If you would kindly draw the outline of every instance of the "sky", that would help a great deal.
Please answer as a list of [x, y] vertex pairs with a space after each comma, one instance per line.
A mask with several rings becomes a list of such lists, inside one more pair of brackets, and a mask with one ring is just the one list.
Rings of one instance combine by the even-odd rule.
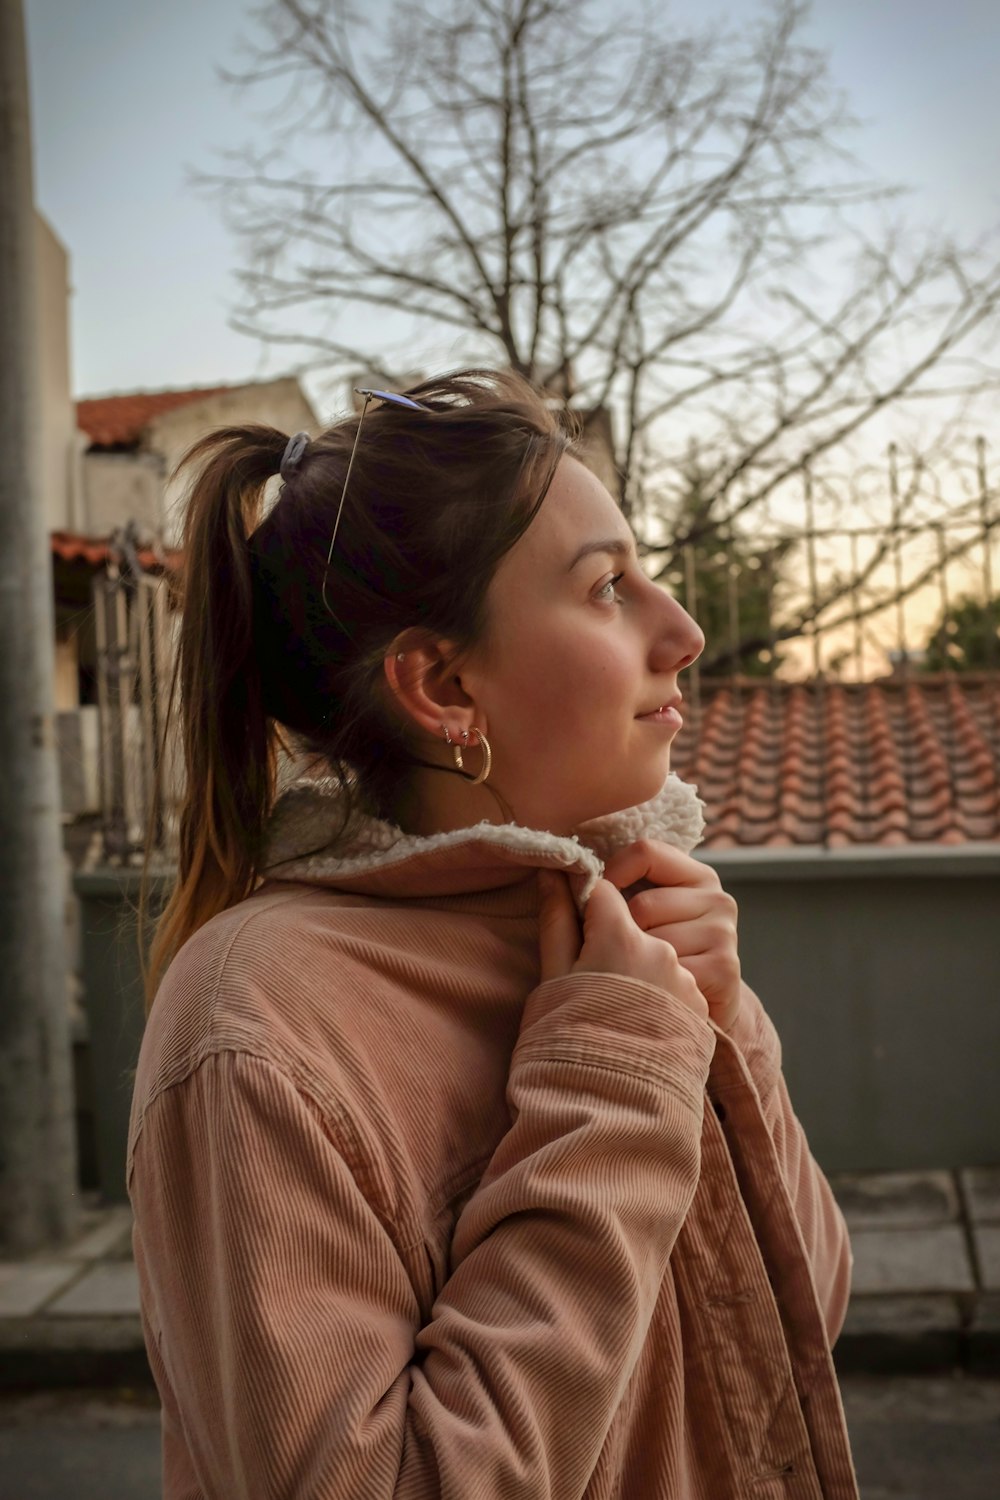
[[[74, 395], [231, 383], [285, 373], [288, 354], [264, 348], [226, 325], [237, 296], [233, 272], [239, 256], [216, 203], [193, 191], [188, 169], [211, 170], [221, 152], [263, 134], [253, 98], [241, 98], [217, 76], [220, 64], [238, 64], [237, 38], [246, 30], [251, 0], [86, 0], [25, 0], [33, 113], [36, 202], [70, 253], [72, 290], [71, 340]], [[907, 216], [974, 239], [1000, 223], [1000, 0], [814, 0], [805, 37], [830, 53], [832, 77], [865, 125], [850, 143], [877, 177], [912, 187]], [[759, 0], [672, 0], [678, 16], [725, 17], [737, 24], [759, 13]]]

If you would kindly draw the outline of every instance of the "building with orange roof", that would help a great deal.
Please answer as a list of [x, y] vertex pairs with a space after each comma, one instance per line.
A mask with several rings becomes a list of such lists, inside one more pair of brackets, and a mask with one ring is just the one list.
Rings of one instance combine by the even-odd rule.
[[319, 419], [296, 377], [289, 376], [263, 381], [172, 390], [130, 392], [83, 399], [76, 404], [76, 422], [84, 437], [82, 523], [79, 529], [92, 538], [105, 536], [131, 521], [142, 543], [175, 546], [180, 534], [183, 488], [171, 481], [171, 473], [192, 443], [212, 428], [233, 423], [260, 422], [290, 433], [300, 430], [318, 431]]

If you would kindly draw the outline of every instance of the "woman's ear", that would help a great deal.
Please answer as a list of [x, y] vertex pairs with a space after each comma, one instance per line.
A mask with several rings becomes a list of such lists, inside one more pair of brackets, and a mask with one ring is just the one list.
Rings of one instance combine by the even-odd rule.
[[487, 731], [478, 714], [475, 699], [464, 689], [461, 673], [461, 654], [454, 642], [444, 639], [431, 639], [426, 636], [397, 637], [384, 660], [384, 672], [394, 701], [405, 722], [416, 726], [434, 740], [442, 739], [441, 724], [446, 723], [453, 737], [475, 724]]

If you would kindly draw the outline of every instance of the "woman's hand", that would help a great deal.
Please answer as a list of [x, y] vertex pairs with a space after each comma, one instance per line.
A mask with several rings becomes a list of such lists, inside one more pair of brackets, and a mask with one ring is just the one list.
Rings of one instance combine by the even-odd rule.
[[[682, 966], [691, 974], [708, 1003], [710, 1019], [727, 1032], [737, 1019], [741, 1004], [741, 975], [737, 944], [737, 904], [723, 889], [715, 870], [657, 839], [642, 839], [616, 852], [607, 863], [603, 876], [622, 892], [634, 921], [644, 931], [671, 944]], [[629, 889], [638, 885], [638, 892], [628, 897]]]
[[598, 880], [584, 910], [582, 930], [567, 878], [563, 873], [551, 870], [539, 872], [539, 937], [542, 981], [572, 973], [601, 973], [626, 975], [667, 991], [702, 1020], [710, 1018], [707, 1001], [669, 944], [642, 932], [631, 917], [621, 893], [608, 880]]

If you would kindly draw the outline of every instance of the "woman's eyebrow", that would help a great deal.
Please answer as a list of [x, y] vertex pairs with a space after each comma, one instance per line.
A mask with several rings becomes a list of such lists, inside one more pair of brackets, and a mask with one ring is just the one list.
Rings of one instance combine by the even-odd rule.
[[618, 555], [632, 555], [634, 551], [634, 538], [626, 540], [619, 537], [612, 537], [586, 543], [577, 552], [568, 565], [566, 572], [571, 572], [583, 558], [591, 554], [603, 552]]

